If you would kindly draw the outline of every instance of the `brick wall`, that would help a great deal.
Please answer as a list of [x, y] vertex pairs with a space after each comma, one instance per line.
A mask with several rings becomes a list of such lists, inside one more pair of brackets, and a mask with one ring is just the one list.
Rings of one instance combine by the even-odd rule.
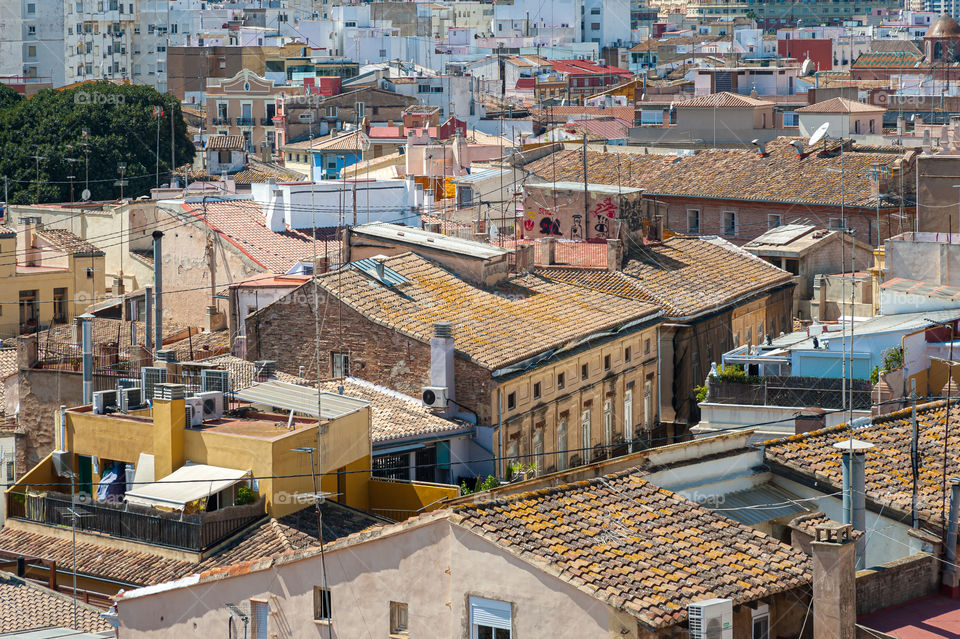
[[[430, 345], [373, 322], [347, 305], [341, 303], [320, 290], [320, 377], [332, 378], [332, 353], [345, 353], [349, 354], [350, 374], [418, 398], [423, 387], [430, 384]], [[276, 360], [278, 370], [297, 375], [300, 367], [304, 367], [304, 377], [316, 377], [316, 358], [314, 343], [316, 332], [312, 285], [307, 284], [275, 303], [245, 318], [248, 342], [247, 358]], [[456, 400], [459, 405], [478, 414], [480, 423], [488, 425], [492, 423], [490, 394], [494, 387], [489, 371], [458, 355], [455, 359]]]
[[856, 583], [857, 597], [856, 604], [858, 616], [863, 615], [892, 606], [937, 593], [939, 569], [937, 558], [929, 553], [917, 553], [900, 559], [877, 566], [869, 570], [862, 570], [857, 573]]

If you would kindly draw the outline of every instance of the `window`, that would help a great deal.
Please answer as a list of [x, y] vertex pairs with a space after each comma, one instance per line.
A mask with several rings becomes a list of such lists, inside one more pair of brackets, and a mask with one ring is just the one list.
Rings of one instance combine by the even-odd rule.
[[844, 222], [842, 218], [829, 218], [828, 227], [831, 230], [844, 230]]
[[650, 354], [651, 350], [651, 341], [648, 337], [644, 341], [644, 354]]
[[15, 465], [14, 461], [6, 461], [6, 483], [11, 484], [15, 481]]
[[541, 395], [541, 383], [536, 381], [533, 385], [533, 398], [535, 399], [539, 399]]
[[565, 374], [562, 372], [557, 374], [557, 386], [558, 390], [564, 388], [565, 384]]
[[768, 606], [764, 604], [760, 604], [757, 609], [751, 611], [752, 621], [752, 639], [769, 639], [769, 617]]
[[28, 3], [27, 6], [27, 13], [30, 14], [35, 14], [36, 12], [36, 4], [34, 3]]
[[390, 602], [390, 635], [408, 635], [408, 604], [403, 602]]
[[604, 370], [608, 372], [611, 368], [611, 356], [608, 354], [604, 356]]
[[338, 353], [334, 352], [332, 355], [332, 373], [334, 378], [341, 378], [349, 376], [349, 355], [346, 353]]
[[784, 259], [784, 269], [793, 275], [799, 275], [800, 264], [798, 259]]
[[477, 597], [470, 597], [469, 601], [470, 609], [470, 639], [512, 639], [512, 626], [511, 603], [485, 599]]
[[558, 426], [557, 433], [557, 470], [565, 470], [567, 466], [567, 424], [566, 419], [561, 419]]
[[736, 237], [737, 233], [737, 216], [736, 212], [730, 211], [724, 211], [722, 215], [723, 221], [723, 235], [731, 237]]
[[607, 400], [604, 404], [604, 443], [608, 451], [613, 442], [613, 436], [614, 432], [613, 423], [613, 404], [612, 400]]
[[624, 361], [628, 363], [631, 361], [631, 347], [625, 347], [624, 352]]
[[251, 637], [254, 639], [267, 639], [268, 635], [268, 627], [269, 609], [267, 601], [254, 600], [250, 600], [251, 620]]
[[591, 440], [591, 413], [590, 409], [583, 410], [581, 421], [581, 447], [583, 450], [583, 460], [587, 461]]
[[768, 229], [776, 228], [782, 225], [782, 216], [779, 214], [768, 214], [768, 219], [767, 221], [768, 225]]
[[329, 589], [318, 586], [314, 586], [314, 620], [328, 620], [332, 617], [331, 598], [331, 593]]
[[36, 26], [34, 25], [29, 25], [28, 28], [28, 36], [36, 36]]
[[586, 380], [588, 378], [589, 374], [589, 365], [584, 363], [581, 367], [581, 378], [582, 380]]
[[512, 392], [507, 395], [507, 410], [513, 410], [516, 406], [516, 392]]
[[66, 322], [67, 315], [66, 310], [67, 288], [55, 288], [53, 291], [53, 305], [54, 321], [60, 323]]
[[535, 473], [538, 475], [542, 473], [543, 469], [544, 446], [543, 445], [543, 428], [539, 428], [535, 430], [533, 437], [533, 448], [535, 467]]
[[627, 389], [624, 395], [623, 421], [624, 427], [624, 438], [628, 443], [628, 452], [633, 452], [633, 408], [632, 389]]
[[652, 426], [653, 408], [652, 385], [652, 380], [647, 380], [644, 384], [643, 406], [644, 412], [643, 418], [644, 428], [648, 431]]
[[687, 210], [687, 232], [693, 234], [700, 234], [700, 210]]

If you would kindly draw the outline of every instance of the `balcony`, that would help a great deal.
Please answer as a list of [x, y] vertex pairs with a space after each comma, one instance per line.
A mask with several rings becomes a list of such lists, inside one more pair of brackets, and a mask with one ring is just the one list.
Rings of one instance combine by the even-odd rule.
[[214, 126], [230, 126], [232, 123], [232, 119], [228, 117], [223, 117], [219, 118], [213, 118], [212, 122]]
[[263, 126], [274, 126], [273, 118], [269, 118], [265, 117], [260, 119], [260, 124]]
[[35, 493], [9, 492], [7, 496], [7, 517], [37, 524], [71, 528], [69, 509], [73, 508], [80, 512], [75, 526], [78, 532], [96, 533], [147, 544], [203, 553], [265, 515], [265, 506], [262, 498], [248, 505], [230, 506], [216, 511], [185, 514], [125, 503], [100, 501], [79, 494], [75, 503], [69, 494], [53, 492]]
[[255, 119], [251, 117], [237, 117], [236, 122], [237, 126], [244, 126], [251, 127], [255, 125]]

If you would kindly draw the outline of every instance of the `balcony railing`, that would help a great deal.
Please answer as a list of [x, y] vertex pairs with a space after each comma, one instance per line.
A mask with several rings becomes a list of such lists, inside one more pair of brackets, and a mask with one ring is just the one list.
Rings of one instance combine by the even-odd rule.
[[262, 126], [273, 126], [274, 124], [273, 120], [274, 119], [265, 117], [260, 119], [260, 122]]
[[254, 126], [255, 122], [255, 119], [251, 117], [249, 118], [241, 117], [237, 117], [236, 122], [237, 126]]
[[232, 122], [232, 119], [228, 117], [221, 118], [213, 118], [213, 124], [216, 126], [230, 126]]
[[263, 498], [249, 505], [227, 507], [217, 511], [185, 515], [131, 504], [99, 501], [83, 496], [73, 500], [70, 495], [56, 492], [38, 493], [20, 493], [12, 492], [7, 494], [7, 517], [50, 526], [72, 527], [70, 510], [78, 513], [76, 529], [82, 532], [92, 532], [148, 544], [199, 552], [209, 549], [265, 515]]
[[[780, 376], [766, 376], [751, 382], [744, 383], [720, 381], [714, 378], [709, 378], [708, 402], [723, 404], [736, 404], [762, 406], [807, 407], [816, 406], [826, 409], [844, 408], [842, 400], [844, 396], [841, 379]], [[854, 410], [870, 410], [872, 385], [869, 380], [853, 379], [850, 391]]]

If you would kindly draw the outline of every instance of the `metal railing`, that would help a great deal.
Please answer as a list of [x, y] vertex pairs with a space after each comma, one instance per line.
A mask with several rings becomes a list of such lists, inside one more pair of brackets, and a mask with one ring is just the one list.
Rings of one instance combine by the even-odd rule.
[[[711, 403], [791, 407], [819, 407], [827, 409], [844, 408], [842, 380], [830, 378], [816, 378], [785, 376], [767, 376], [755, 383], [724, 382], [709, 377], [709, 391], [707, 401]], [[851, 393], [854, 410], [869, 410], [871, 406], [872, 383], [868, 380], [854, 379], [852, 383], [852, 390], [848, 387], [847, 392]]]
[[79, 510], [81, 516], [77, 517], [76, 530], [82, 532], [93, 532], [155, 545], [200, 552], [206, 550], [266, 515], [263, 498], [249, 505], [227, 507], [221, 510], [187, 515], [124, 503], [100, 501], [84, 496], [74, 500], [68, 494], [49, 492], [45, 493], [7, 493], [7, 517], [52, 526], [71, 526], [70, 509]]

